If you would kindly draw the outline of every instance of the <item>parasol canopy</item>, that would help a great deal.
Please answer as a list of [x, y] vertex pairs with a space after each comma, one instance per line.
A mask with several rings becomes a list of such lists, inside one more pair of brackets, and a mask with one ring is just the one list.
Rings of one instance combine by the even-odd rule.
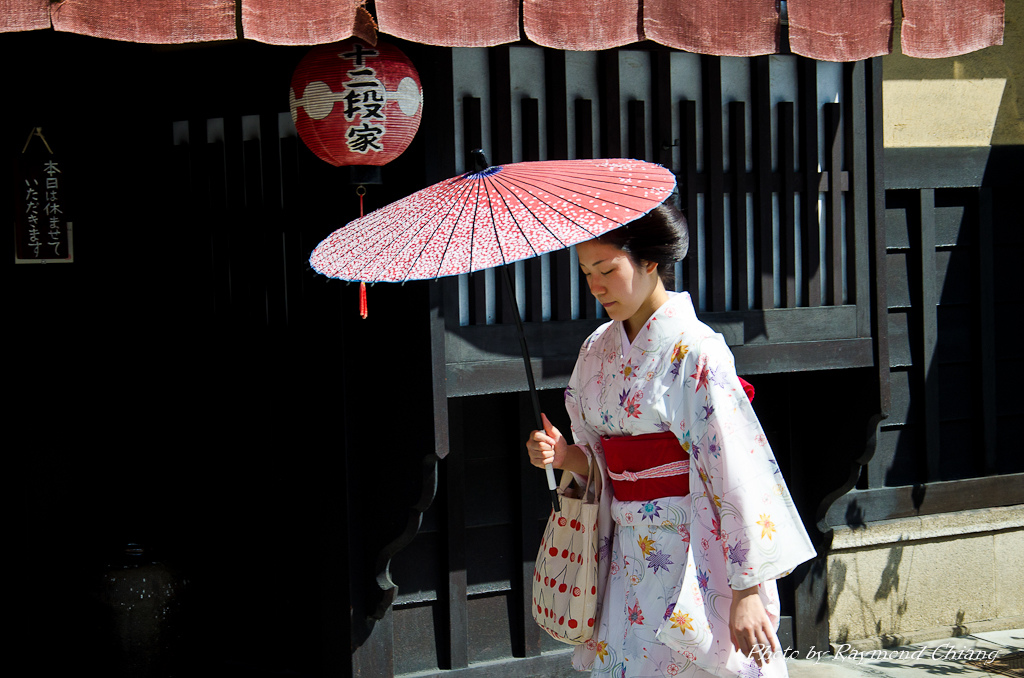
[[495, 166], [442, 181], [353, 221], [330, 235], [314, 249], [309, 262], [315, 270], [327, 276], [349, 281], [388, 282], [436, 278], [482, 270], [565, 248], [595, 237], [641, 217], [669, 197], [676, 184], [671, 170], [649, 162], [621, 159], [526, 162]]

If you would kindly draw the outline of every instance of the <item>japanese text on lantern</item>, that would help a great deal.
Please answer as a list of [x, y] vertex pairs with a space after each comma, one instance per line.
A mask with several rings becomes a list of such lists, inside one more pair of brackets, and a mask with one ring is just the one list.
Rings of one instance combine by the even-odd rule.
[[386, 132], [384, 106], [386, 102], [387, 93], [384, 85], [376, 76], [375, 70], [366, 62], [368, 57], [377, 56], [378, 52], [356, 43], [352, 52], [341, 53], [341, 58], [352, 62], [352, 67], [346, 72], [350, 79], [343, 83], [344, 87], [343, 99], [345, 103], [344, 115], [347, 121], [354, 122], [358, 118], [359, 125], [349, 126], [346, 136], [346, 144], [351, 151], [363, 154], [382, 150], [381, 142]]

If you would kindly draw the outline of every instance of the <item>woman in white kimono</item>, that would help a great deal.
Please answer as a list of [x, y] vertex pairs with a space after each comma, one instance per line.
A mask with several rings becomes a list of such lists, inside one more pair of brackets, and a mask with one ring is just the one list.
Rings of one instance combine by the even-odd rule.
[[574, 651], [573, 666], [597, 676], [787, 676], [777, 637], [779, 606], [775, 580], [815, 555], [762, 430], [736, 374], [732, 356], [722, 337], [697, 319], [688, 294], [671, 292], [673, 264], [686, 255], [686, 222], [676, 208], [666, 202], [644, 218], [577, 246], [580, 266], [592, 292], [612, 320], [599, 328], [584, 342], [565, 396], [575, 444], [570, 443], [544, 418], [545, 430], [532, 432], [526, 444], [531, 463], [586, 475], [591, 456], [604, 477], [600, 514], [599, 597], [595, 637]]

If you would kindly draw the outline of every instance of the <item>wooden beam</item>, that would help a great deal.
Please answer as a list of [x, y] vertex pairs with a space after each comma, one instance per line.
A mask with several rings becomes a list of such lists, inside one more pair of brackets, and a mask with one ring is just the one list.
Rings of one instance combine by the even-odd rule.
[[826, 529], [841, 525], [856, 527], [876, 521], [1024, 504], [1024, 473], [1002, 475], [962, 480], [933, 482], [920, 485], [853, 490], [836, 500], [829, 509], [821, 526]]
[[829, 646], [827, 578], [826, 556], [821, 555], [798, 566], [789, 577], [794, 585], [794, 623], [795, 649], [803, 656], [807, 656], [808, 651], [814, 648], [820, 651]]
[[667, 168], [673, 168], [673, 148], [675, 143], [671, 121], [672, 117], [671, 78], [671, 53], [666, 50], [659, 50], [651, 53], [651, 77], [653, 85], [651, 94], [652, 98], [652, 143], [654, 156], [653, 161]]
[[[737, 371], [742, 374], [760, 374], [865, 367], [873, 366], [873, 346], [870, 338], [849, 339], [738, 346], [733, 349]], [[522, 358], [506, 357], [495, 358], [469, 362], [449, 363], [445, 372], [448, 397], [526, 391], [527, 383]], [[538, 389], [564, 389], [576, 361], [576, 354], [530, 359]]]
[[993, 207], [993, 190], [988, 187], [981, 187], [978, 193], [977, 260], [978, 283], [977, 314], [979, 345], [978, 353], [981, 402], [977, 404], [981, 414], [982, 447], [984, 451], [984, 467], [986, 475], [998, 474], [997, 423], [997, 388], [996, 357], [995, 257]]
[[574, 102], [576, 153], [576, 159], [591, 159], [593, 155], [593, 140], [594, 132], [592, 124], [592, 101], [588, 99], [577, 98]]
[[681, 155], [680, 208], [687, 219], [689, 242], [688, 251], [683, 268], [683, 289], [690, 291], [696, 306], [698, 302], [701, 288], [701, 279], [698, 254], [699, 250], [697, 196], [697, 163], [698, 145], [696, 115], [696, 102], [691, 100], [680, 101], [680, 132]]
[[819, 249], [820, 241], [818, 206], [819, 181], [817, 78], [817, 66], [815, 61], [800, 57], [798, 61], [799, 121], [800, 168], [803, 180], [800, 188], [801, 210], [800, 217], [803, 289], [805, 306], [817, 306], [821, 304], [821, 262]]
[[847, 276], [848, 294], [847, 302], [857, 304], [859, 311], [858, 320], [861, 336], [868, 336], [872, 334], [870, 289], [872, 256], [870, 235], [871, 217], [869, 210], [869, 188], [873, 183], [868, 160], [873, 144], [869, 131], [868, 104], [869, 99], [867, 69], [865, 61], [844, 65], [844, 85], [849, 101], [843, 127], [847, 160], [846, 165], [852, 175], [846, 199], [848, 270]]
[[[394, 665], [394, 634], [393, 609], [388, 607], [383, 617], [373, 623], [366, 638], [352, 648], [351, 663], [353, 676], [382, 677], [395, 675]], [[357, 623], [363, 620], [353, 620]]]
[[727, 269], [726, 248], [726, 229], [724, 211], [725, 184], [724, 179], [724, 147], [722, 113], [721, 57], [701, 55], [704, 134], [704, 169], [709, 181], [704, 202], [705, 264], [708, 270], [704, 280], [707, 287], [706, 305], [708, 310], [725, 311], [728, 307], [725, 281]]
[[462, 110], [463, 118], [463, 144], [465, 151], [464, 165], [469, 172], [475, 169], [473, 164], [474, 160], [471, 153], [474, 149], [483, 148], [482, 129], [482, 114], [481, 109], [482, 103], [480, 97], [464, 96]]
[[446, 595], [444, 606], [447, 612], [447, 654], [447, 669], [465, 668], [469, 663], [469, 631], [466, 560], [466, 510], [464, 498], [466, 477], [465, 470], [466, 449], [463, 432], [462, 400], [452, 399], [447, 402], [449, 418], [448, 423], [451, 451], [441, 466], [444, 482], [445, 531]]
[[[867, 213], [871, 247], [867, 248], [871, 274], [867, 277], [870, 281], [870, 304], [866, 297], [858, 296], [858, 307], [862, 301], [871, 307], [871, 327], [875, 342], [875, 370], [878, 379], [879, 415], [882, 420], [887, 419], [891, 410], [891, 362], [889, 340], [889, 316], [886, 268], [886, 220], [885, 209], [883, 118], [882, 97], [883, 85], [882, 58], [878, 57], [867, 62], [864, 91], [869, 101], [864, 103], [867, 114], [867, 135], [870, 140], [865, 158], [868, 172], [864, 177], [871, 189], [865, 192], [868, 205]], [[877, 444], [877, 436], [872, 439], [870, 455], [864, 460], [868, 467], [862, 470], [869, 487], [884, 485], [884, 474], [877, 463], [871, 463]], [[855, 199], [859, 201], [857, 176], [860, 172], [860, 163], [855, 161]], [[861, 267], [863, 257], [858, 257], [858, 276], [866, 274]], [[863, 287], [865, 280], [858, 278], [858, 290]], [[860, 313], [858, 315], [858, 327], [862, 326]], [[856, 116], [860, 106], [854, 106]], [[859, 123], [855, 116], [854, 125]]]
[[495, 47], [488, 48], [488, 60], [490, 80], [491, 147], [488, 154], [491, 165], [507, 164], [513, 161], [513, 145], [514, 135], [509, 132], [512, 128], [512, 106], [510, 48], [507, 44]]
[[797, 306], [796, 267], [796, 234], [798, 227], [795, 211], [795, 197], [797, 190], [797, 181], [795, 169], [794, 106], [793, 102], [779, 102], [778, 107], [778, 172], [780, 176], [779, 205], [781, 272], [783, 276], [782, 293], [782, 306], [791, 308]]
[[568, 114], [566, 62], [566, 51], [544, 48], [544, 82], [546, 102], [545, 113], [545, 124], [547, 135], [547, 152], [546, 159], [553, 160], [569, 159], [568, 130]]
[[[542, 642], [545, 636], [539, 625], [534, 621], [532, 613], [533, 605], [532, 590], [534, 578], [534, 568], [541, 535], [537, 528], [535, 511], [542, 486], [537, 477], [539, 470], [530, 464], [525, 453], [519, 455], [518, 474], [519, 519], [518, 526], [520, 531], [518, 552], [521, 569], [518, 581], [514, 582], [514, 590], [522, 600], [519, 608], [521, 616], [512, 622], [518, 625], [518, 633], [513, 633], [513, 639], [521, 636], [520, 647], [521, 657], [540, 657], [543, 646]], [[525, 392], [518, 397], [518, 430], [524, 432], [532, 430], [534, 425], [534, 415], [531, 397]]]
[[[754, 77], [752, 96], [754, 195], [754, 232], [756, 265], [755, 270], [755, 307], [766, 309], [775, 307], [774, 236], [773, 232], [772, 183], [771, 95], [770, 86], [770, 57], [762, 56], [753, 59]], [[780, 206], [784, 198], [779, 195]]]
[[[591, 159], [593, 154], [592, 102], [588, 99], [577, 98], [574, 103], [576, 147], [576, 157], [580, 159]], [[580, 279], [577, 292], [578, 314], [579, 319], [592, 319], [597, 317], [597, 309], [595, 301], [589, 291], [589, 287], [584, 281]]]
[[919, 218], [917, 240], [919, 298], [916, 304], [918, 312], [919, 326], [917, 353], [921, 356], [917, 384], [918, 391], [922, 397], [923, 436], [926, 458], [926, 480], [931, 481], [940, 480], [940, 444], [939, 361], [935, 358], [938, 338], [936, 274], [935, 247], [935, 189], [921, 189], [919, 195]]
[[601, 157], [617, 158], [622, 156], [621, 122], [620, 118], [619, 57], [619, 52], [615, 50], [605, 50], [598, 53], [598, 83], [600, 115], [600, 143]]
[[841, 340], [799, 342], [777, 345], [750, 345], [734, 347], [733, 351], [737, 372], [741, 374], [775, 374], [775, 373], [868, 367], [873, 366], [873, 347], [870, 338]]
[[841, 109], [839, 103], [826, 103], [824, 107], [826, 142], [826, 161], [828, 165], [828, 189], [825, 196], [826, 249], [825, 260], [821, 263], [828, 266], [826, 281], [826, 302], [831, 305], [838, 305], [844, 303], [843, 290], [843, 198], [840, 183], [842, 172], [841, 160], [842, 156]]
[[[473, 171], [477, 169], [472, 151], [478, 149], [483, 149], [482, 129], [483, 125], [482, 116], [482, 103], [480, 97], [463, 97], [463, 147], [465, 151], [464, 165], [467, 171]], [[486, 280], [483, 274], [478, 275], [470, 274], [468, 278], [469, 286], [469, 324], [486, 324], [486, 307], [487, 299]]]
[[989, 147], [966, 148], [912, 149], [886, 149], [884, 154], [886, 167], [885, 182], [885, 189], [914, 189], [924, 186], [935, 188], [979, 187], [985, 179], [991, 152]]
[[537, 161], [541, 159], [539, 99], [529, 97], [525, 97], [520, 100], [521, 112], [520, 118], [522, 127], [520, 137], [522, 145], [521, 150], [522, 161]]
[[750, 307], [748, 294], [747, 205], [746, 138], [746, 109], [744, 101], [731, 101], [729, 105], [729, 138], [730, 172], [733, 178], [730, 187], [730, 243], [732, 267], [732, 309], [740, 311], [746, 310]]
[[[763, 311], [701, 313], [699, 318], [724, 336], [730, 346], [750, 345], [775, 346], [781, 351], [791, 344], [798, 342], [853, 339], [857, 337], [856, 306], [785, 309], [771, 309]], [[451, 327], [445, 343], [446, 363], [469, 363], [499, 359], [521, 359], [521, 350], [515, 328], [510, 325]], [[524, 333], [534, 359], [566, 358], [575, 359], [582, 341], [603, 321], [596, 320], [556, 321], [524, 324]]]
[[646, 124], [646, 109], [645, 102], [641, 100], [630, 100], [627, 104], [627, 120], [628, 142], [627, 155], [631, 158], [642, 160], [647, 160], [646, 153], [646, 141], [647, 137]]

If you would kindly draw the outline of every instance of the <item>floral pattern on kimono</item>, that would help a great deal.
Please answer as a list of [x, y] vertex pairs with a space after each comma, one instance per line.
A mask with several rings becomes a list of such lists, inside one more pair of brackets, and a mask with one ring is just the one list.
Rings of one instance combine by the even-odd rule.
[[[573, 666], [597, 676], [786, 676], [785, 663], [781, 657], [761, 667], [732, 647], [728, 623], [733, 591], [758, 586], [759, 595], [777, 629], [780, 605], [774, 580], [815, 555], [758, 420], [738, 380], [730, 352], [722, 337], [697, 319], [688, 293], [670, 293], [670, 300], [656, 311], [624, 352], [621, 323], [612, 321], [597, 329], [583, 344], [565, 396], [575, 442], [594, 458], [604, 477], [599, 518], [600, 541], [598, 623], [594, 639], [574, 650]], [[671, 431], [690, 456], [689, 495], [628, 502], [615, 500], [604, 459], [601, 436], [637, 435]]]

